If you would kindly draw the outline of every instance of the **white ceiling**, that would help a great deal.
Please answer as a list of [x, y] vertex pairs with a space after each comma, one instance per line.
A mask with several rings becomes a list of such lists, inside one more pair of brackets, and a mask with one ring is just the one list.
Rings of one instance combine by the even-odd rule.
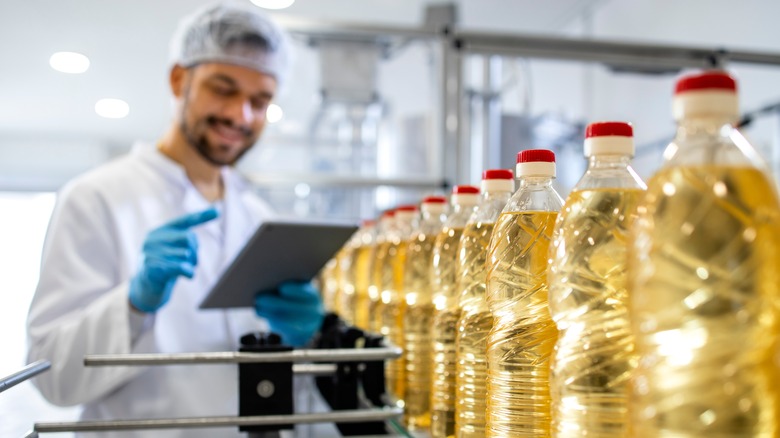
[[[16, 1], [4, 0], [0, 5], [0, 59], [4, 60], [0, 69], [0, 143], [9, 138], [88, 139], [106, 144], [125, 144], [137, 138], [156, 138], [167, 124], [170, 112], [170, 100], [166, 86], [168, 41], [179, 18], [200, 4], [209, 3], [203, 0], [32, 0]], [[601, 2], [596, 0], [458, 0], [462, 26], [474, 29], [523, 32], [557, 32], [587, 8]], [[299, 0], [283, 14], [306, 18], [361, 23], [378, 23], [413, 26], [422, 22], [424, 0]], [[80, 75], [59, 74], [48, 66], [50, 54], [58, 51], [76, 51], [89, 55], [91, 66], [87, 73]], [[94, 113], [94, 102], [103, 97], [121, 98], [129, 102], [132, 110], [127, 118], [118, 120], [103, 119]]]

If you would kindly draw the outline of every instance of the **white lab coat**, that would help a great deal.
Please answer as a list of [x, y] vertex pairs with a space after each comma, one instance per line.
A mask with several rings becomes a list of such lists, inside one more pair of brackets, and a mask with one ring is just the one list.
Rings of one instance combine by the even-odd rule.
[[[209, 204], [188, 180], [183, 168], [150, 145], [137, 144], [131, 152], [72, 181], [60, 192], [44, 244], [40, 280], [28, 316], [29, 360], [47, 359], [52, 363], [51, 369], [34, 380], [46, 400], [58, 405], [83, 405], [82, 419], [127, 419], [238, 415], [237, 365], [191, 365], [136, 367], [83, 367], [83, 357], [88, 354], [164, 353], [224, 351], [237, 350], [239, 337], [246, 332], [267, 328], [265, 322], [255, 316], [253, 309], [199, 310], [198, 305], [262, 220], [273, 213], [229, 167], [223, 170], [225, 194], [219, 219], [194, 228], [200, 246], [194, 279], [178, 278], [169, 302], [154, 315], [142, 316], [129, 309], [127, 285], [139, 266], [141, 248], [148, 231], [180, 216], [207, 208]], [[220, 428], [104, 433], [102, 437], [187, 437], [244, 436], [235, 428]], [[320, 400], [302, 407], [300, 394], [296, 396], [296, 411], [325, 410]], [[317, 428], [316, 436], [337, 435], [333, 426]], [[296, 382], [296, 393], [301, 384], [313, 389], [310, 382]], [[320, 398], [309, 393], [305, 399]]]

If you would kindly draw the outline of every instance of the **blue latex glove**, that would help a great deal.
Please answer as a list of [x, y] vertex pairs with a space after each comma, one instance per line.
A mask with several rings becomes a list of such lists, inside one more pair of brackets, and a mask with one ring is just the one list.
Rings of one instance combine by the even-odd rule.
[[320, 329], [324, 316], [324, 310], [319, 292], [310, 282], [284, 282], [274, 292], [262, 292], [255, 296], [255, 308], [257, 315], [266, 319], [270, 325], [271, 331], [281, 335], [283, 342], [294, 347], [301, 347], [307, 344], [315, 333]]
[[197, 259], [198, 244], [196, 235], [191, 228], [214, 219], [219, 215], [216, 209], [212, 208], [183, 216], [149, 232], [143, 245], [141, 267], [130, 283], [129, 294], [130, 303], [140, 311], [148, 313], [154, 312], [161, 308], [170, 298], [173, 287], [179, 276], [193, 277]]

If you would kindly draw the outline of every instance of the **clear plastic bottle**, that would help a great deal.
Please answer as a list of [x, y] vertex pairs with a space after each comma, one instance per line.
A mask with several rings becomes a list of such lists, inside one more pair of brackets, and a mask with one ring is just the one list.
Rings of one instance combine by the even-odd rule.
[[371, 252], [375, 229], [375, 222], [371, 220], [364, 220], [360, 228], [347, 243], [338, 260], [342, 278], [340, 300], [340, 315], [348, 324], [367, 329], [368, 313], [368, 265]]
[[[404, 345], [404, 331], [403, 326], [406, 301], [403, 295], [403, 286], [404, 270], [409, 240], [418, 223], [419, 212], [417, 205], [404, 205], [395, 209], [395, 219], [396, 227], [395, 232], [388, 235], [388, 242], [387, 251], [382, 268], [381, 297], [381, 332], [393, 344], [400, 347]], [[405, 354], [396, 359], [387, 361], [385, 369], [386, 387], [393, 402], [399, 406], [404, 406], [403, 396], [405, 392]]]
[[628, 314], [627, 271], [628, 232], [636, 216], [636, 208], [646, 186], [629, 164], [634, 153], [633, 130], [630, 124], [621, 122], [591, 123], [586, 130], [584, 151], [588, 161], [588, 168], [567, 199], [555, 225], [548, 272], [550, 313], [559, 330], [551, 372], [550, 393], [552, 401], [552, 435], [556, 437], [618, 437], [627, 436], [629, 380], [636, 361]]
[[509, 170], [503, 169], [487, 170], [483, 173], [482, 188], [482, 199], [479, 206], [469, 219], [459, 243], [458, 270], [458, 282], [460, 317], [458, 322], [456, 344], [457, 349], [456, 380], [456, 436], [462, 438], [483, 437], [485, 433], [485, 410], [487, 367], [486, 357], [487, 335], [493, 325], [493, 318], [485, 302], [486, 280], [486, 260], [487, 248], [497, 219], [511, 195], [514, 188], [513, 173]]
[[328, 311], [338, 313], [337, 308], [337, 303], [339, 292], [340, 273], [338, 271], [338, 256], [341, 251], [341, 248], [338, 253], [331, 258], [320, 271], [317, 276], [321, 290], [324, 308]]
[[[373, 332], [386, 335], [386, 333], [382, 333], [382, 318], [383, 304], [381, 298], [381, 294], [385, 283], [391, 282], [392, 274], [392, 270], [385, 270], [384, 267], [387, 263], [388, 255], [388, 251], [391, 245], [392, 239], [397, 233], [397, 229], [395, 219], [395, 209], [385, 211], [380, 217], [377, 229], [375, 241], [369, 264], [370, 279], [369, 290], [369, 330]], [[385, 280], [384, 276], [386, 272], [389, 272], [390, 278]]]
[[456, 349], [456, 341], [457, 325], [460, 314], [458, 303], [459, 296], [457, 286], [458, 245], [465, 226], [479, 201], [479, 187], [461, 185], [453, 188], [451, 199], [452, 211], [440, 232], [436, 237], [433, 249], [431, 280], [433, 293], [434, 312], [431, 339], [432, 343], [433, 367], [431, 378], [431, 438], [449, 438], [455, 436], [456, 364], [457, 360]]
[[433, 310], [431, 274], [434, 242], [446, 219], [447, 199], [442, 196], [429, 196], [423, 199], [420, 208], [422, 215], [419, 226], [409, 240], [404, 271], [404, 292], [406, 303], [403, 327], [406, 383], [404, 396], [406, 420], [408, 430], [414, 432], [426, 430], [430, 427], [430, 386], [432, 353], [430, 347]]
[[550, 437], [550, 407], [549, 384], [550, 360], [558, 332], [549, 314], [547, 279], [548, 253], [556, 218], [564, 202], [551, 185], [555, 174], [555, 156], [551, 150], [525, 150], [518, 154], [516, 173], [521, 185], [504, 208], [496, 224], [487, 253], [487, 302], [495, 321], [487, 341], [487, 358], [488, 362], [486, 432], [487, 437]]
[[757, 152], [733, 125], [739, 116], [735, 81], [727, 73], [716, 71], [687, 76], [677, 82], [672, 111], [679, 125], [674, 139], [664, 152], [665, 164], [648, 182], [647, 194], [639, 205], [629, 261], [631, 318], [639, 361], [632, 383], [631, 417], [634, 436], [715, 437], [737, 437], [778, 436], [779, 384], [776, 360], [780, 295], [780, 207], [775, 186]]

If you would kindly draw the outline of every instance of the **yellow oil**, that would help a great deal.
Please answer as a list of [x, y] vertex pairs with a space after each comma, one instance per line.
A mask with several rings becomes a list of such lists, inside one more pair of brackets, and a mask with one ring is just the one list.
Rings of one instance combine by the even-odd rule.
[[336, 257], [337, 265], [337, 280], [338, 292], [336, 296], [335, 311], [347, 324], [354, 325], [354, 311], [355, 289], [354, 280], [352, 277], [352, 267], [354, 260], [356, 249], [350, 242], [340, 250]]
[[778, 328], [777, 310], [780, 300], [780, 208], [773, 186], [763, 174], [753, 168], [702, 166], [664, 168], [649, 181], [646, 198], [639, 207], [630, 262], [630, 308], [637, 352], [640, 358], [632, 385], [632, 427], [635, 436], [718, 437], [778, 436], [778, 369], [774, 361]]
[[486, 357], [487, 336], [493, 324], [493, 318], [485, 303], [486, 279], [486, 252], [495, 223], [469, 223], [465, 228], [461, 239], [459, 259], [459, 283], [460, 295], [459, 304], [461, 315], [458, 322], [456, 344], [457, 351], [456, 402], [456, 436], [462, 438], [481, 437], [485, 436], [485, 425], [487, 364]]
[[372, 281], [369, 287], [369, 297], [370, 303], [369, 307], [370, 327], [370, 331], [387, 336], [388, 333], [383, 332], [383, 315], [384, 305], [382, 301], [382, 292], [387, 285], [392, 285], [392, 268], [389, 267], [390, 260], [390, 256], [389, 252], [392, 245], [391, 240], [383, 239], [377, 243], [374, 250], [370, 268]]
[[618, 437], [627, 436], [629, 380], [636, 361], [628, 316], [627, 267], [626, 261], [629, 241], [629, 229], [635, 218], [637, 204], [644, 192], [639, 189], [590, 189], [571, 192], [560, 215], [551, 255], [552, 262], [548, 270], [550, 311], [559, 331], [551, 373], [552, 429], [556, 437]]
[[[408, 245], [408, 241], [396, 239], [391, 241], [387, 247], [387, 255], [382, 268], [381, 299], [381, 327], [380, 332], [396, 346], [404, 346], [403, 324], [406, 302], [402, 294], [403, 286], [403, 273]], [[385, 373], [386, 387], [392, 397], [398, 404], [403, 405], [403, 396], [405, 392], [405, 354], [400, 357], [386, 362]]]
[[338, 263], [337, 256], [335, 256], [329, 260], [320, 272], [320, 281], [322, 289], [322, 293], [323, 305], [326, 310], [332, 312], [336, 312], [339, 289]]
[[431, 361], [432, 357], [430, 346], [430, 337], [433, 309], [432, 303], [406, 307], [404, 330], [406, 339], [405, 347], [406, 384], [404, 400], [406, 413], [408, 431], [417, 431], [429, 429], [431, 423], [430, 406], [430, 392], [432, 365]]
[[404, 290], [407, 307], [404, 316], [403, 328], [405, 364], [405, 376], [406, 382], [404, 399], [408, 430], [413, 431], [427, 430], [430, 426], [431, 419], [430, 404], [431, 377], [432, 367], [431, 332], [433, 309], [431, 282], [431, 273], [433, 250], [436, 234], [421, 233], [410, 241], [407, 250], [407, 260], [404, 273]]
[[435, 289], [434, 298], [435, 306], [431, 336], [432, 340], [433, 366], [431, 378], [431, 434], [433, 438], [442, 438], [455, 437], [456, 361], [457, 363], [456, 347], [457, 322], [460, 316], [460, 310], [458, 306], [457, 277], [458, 244], [463, 233], [463, 228], [455, 228], [445, 227], [436, 238], [434, 246], [434, 254], [432, 266], [432, 283]]
[[353, 302], [351, 306], [354, 317], [354, 325], [359, 328], [365, 330], [370, 330], [369, 317], [370, 300], [369, 296], [371, 259], [373, 254], [374, 247], [370, 244], [363, 244], [356, 249], [350, 269], [349, 278], [353, 282], [354, 292]]
[[495, 232], [488, 251], [488, 274], [487, 301], [494, 318], [494, 324], [487, 341], [488, 380], [487, 418], [486, 437], [550, 437], [550, 409], [549, 376], [551, 355], [557, 336], [557, 329], [550, 317], [548, 305], [547, 275], [548, 253], [557, 212], [503, 212], [497, 221]]

